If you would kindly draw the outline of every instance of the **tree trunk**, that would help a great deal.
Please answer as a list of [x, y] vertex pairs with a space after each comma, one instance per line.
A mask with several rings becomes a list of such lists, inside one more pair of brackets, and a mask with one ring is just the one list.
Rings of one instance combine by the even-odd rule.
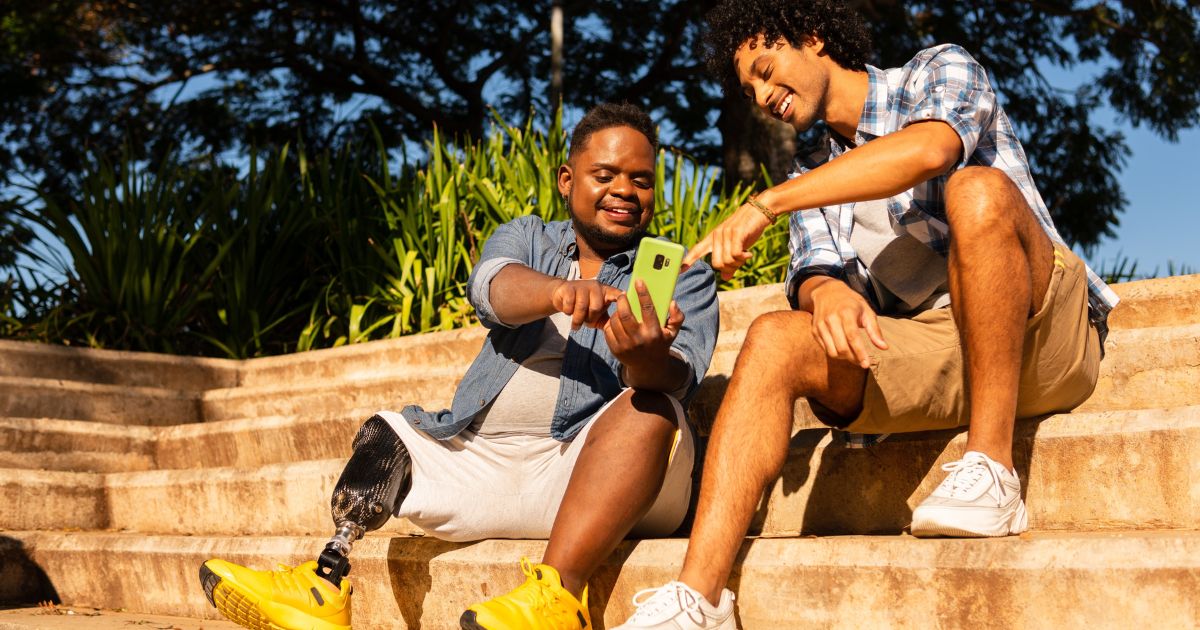
[[765, 168], [772, 182], [777, 184], [785, 180], [796, 148], [796, 133], [790, 125], [770, 118], [738, 94], [726, 94], [723, 98], [718, 127], [722, 135], [723, 145], [723, 160], [727, 185], [732, 185], [738, 182], [745, 182], [763, 185], [761, 164]]
[[563, 41], [563, 13], [562, 0], [553, 0], [551, 11], [551, 71], [549, 95], [549, 106], [552, 114], [561, 104], [562, 89]]

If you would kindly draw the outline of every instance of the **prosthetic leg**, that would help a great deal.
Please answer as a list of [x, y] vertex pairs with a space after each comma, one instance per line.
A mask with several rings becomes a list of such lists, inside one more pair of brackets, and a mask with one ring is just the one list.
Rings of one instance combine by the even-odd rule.
[[335, 487], [331, 501], [331, 511], [336, 531], [318, 558], [316, 573], [337, 587], [350, 570], [348, 556], [355, 541], [362, 538], [365, 533], [381, 528], [393, 514], [411, 487], [411, 456], [397, 434], [381, 416], [375, 414], [361, 426], [352, 444], [353, 453]]

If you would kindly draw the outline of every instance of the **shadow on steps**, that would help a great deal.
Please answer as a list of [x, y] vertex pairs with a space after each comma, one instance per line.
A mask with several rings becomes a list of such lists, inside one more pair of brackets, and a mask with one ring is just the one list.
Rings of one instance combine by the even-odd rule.
[[31, 603], [50, 602], [61, 605], [61, 600], [52, 582], [43, 570], [26, 552], [22, 541], [5, 536], [0, 535], [0, 579], [0, 607], [15, 606], [27, 606]]

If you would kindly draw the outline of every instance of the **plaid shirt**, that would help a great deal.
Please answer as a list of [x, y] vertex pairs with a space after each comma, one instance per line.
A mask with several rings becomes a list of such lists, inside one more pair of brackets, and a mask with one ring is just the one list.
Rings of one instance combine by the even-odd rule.
[[[970, 165], [992, 166], [1005, 172], [1020, 189], [1045, 232], [1055, 243], [1063, 242], [1034, 183], [1023, 149], [1005, 113], [999, 105], [984, 68], [959, 46], [943, 45], [923, 50], [902, 68], [882, 70], [868, 65], [869, 89], [853, 146], [846, 147], [831, 133], [816, 151], [796, 156], [789, 178], [799, 176], [860, 145], [919, 121], [938, 120], [948, 123], [960, 137], [964, 148], [962, 159], [955, 169]], [[791, 260], [785, 288], [793, 308], [798, 308], [798, 286], [811, 275], [824, 275], [841, 279], [879, 310], [871, 287], [872, 277], [866, 266], [861, 264], [850, 242], [855, 202], [795, 212], [789, 217]], [[943, 195], [949, 172], [886, 200], [894, 224], [944, 257], [948, 254], [950, 238]], [[1089, 267], [1089, 319], [1098, 330], [1102, 344], [1107, 332], [1106, 317], [1119, 298]]]

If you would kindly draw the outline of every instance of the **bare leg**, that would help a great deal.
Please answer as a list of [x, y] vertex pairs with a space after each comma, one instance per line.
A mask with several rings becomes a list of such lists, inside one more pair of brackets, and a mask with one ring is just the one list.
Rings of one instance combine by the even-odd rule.
[[1053, 246], [1018, 188], [1002, 171], [986, 167], [968, 167], [951, 176], [946, 189], [947, 214], [952, 235], [949, 262], [949, 284], [953, 314], [961, 336], [964, 353], [970, 417], [967, 449], [981, 452], [1002, 465], [1012, 469], [1012, 443], [1025, 324], [1043, 302], [1053, 267]]
[[652, 506], [662, 486], [676, 429], [675, 412], [671, 401], [663, 394], [633, 391], [622, 394], [595, 422], [577, 461], [554, 523], [543, 561], [558, 571], [566, 589], [579, 597], [592, 574]]
[[733, 375], [715, 421], [707, 453], [698, 507], [680, 580], [704, 595], [711, 603], [715, 603], [731, 572], [732, 566], [765, 488], [780, 475], [786, 459], [793, 421], [794, 400], [802, 396], [812, 397], [843, 417], [854, 417], [861, 408], [866, 371], [853, 363], [829, 359], [812, 336], [812, 319], [810, 313], [785, 311], [765, 314], [753, 321], [738, 357]]

